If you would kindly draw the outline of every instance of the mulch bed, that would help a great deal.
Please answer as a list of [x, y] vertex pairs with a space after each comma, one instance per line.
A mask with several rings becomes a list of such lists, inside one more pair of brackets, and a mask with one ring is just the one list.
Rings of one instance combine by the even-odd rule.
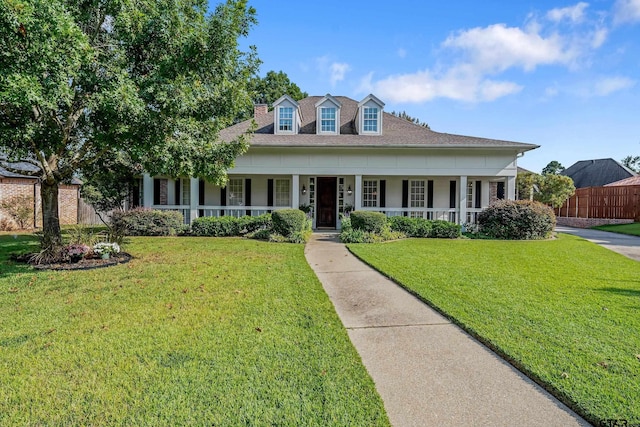
[[[103, 268], [117, 265], [127, 263], [133, 258], [130, 254], [123, 252], [116, 255], [112, 255], [109, 259], [94, 258], [82, 259], [77, 262], [59, 262], [47, 264], [32, 264], [33, 268], [37, 270], [87, 270], [99, 268]], [[32, 254], [24, 254], [26, 255], [12, 256], [11, 259], [18, 262], [29, 263], [29, 260]]]

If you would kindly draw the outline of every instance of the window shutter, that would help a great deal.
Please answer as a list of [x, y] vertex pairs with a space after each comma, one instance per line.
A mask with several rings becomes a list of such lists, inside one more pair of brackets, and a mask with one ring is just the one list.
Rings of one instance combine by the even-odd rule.
[[[220, 189], [220, 205], [222, 206], [226, 206], [227, 204], [227, 191], [226, 187]], [[225, 212], [226, 211], [222, 210], [221, 209], [220, 216], [224, 216]]]
[[434, 181], [432, 180], [428, 180], [427, 185], [427, 208], [433, 208], [434, 196], [433, 192], [434, 186]]
[[496, 194], [497, 199], [504, 199], [505, 191], [505, 183], [503, 182], [498, 182], [497, 185], [497, 191], [496, 189], [497, 194], [497, 196]]
[[[402, 208], [408, 208], [409, 196], [409, 181], [407, 180], [403, 180], [402, 183]], [[408, 212], [404, 212], [403, 214], [404, 216], [408, 216]]]
[[450, 181], [450, 208], [456, 208], [456, 182], [457, 181], [454, 180]]
[[[203, 180], [199, 180], [198, 191], [198, 204], [202, 206], [203, 205], [205, 204], [205, 181]], [[200, 209], [198, 214], [199, 218], [204, 216], [204, 209]]]
[[[245, 179], [245, 206], [251, 206], [251, 179]], [[252, 210], [248, 209], [246, 211], [246, 215], [250, 216], [251, 215], [251, 211]]]
[[181, 178], [180, 180], [179, 178], [175, 180], [174, 185], [174, 189], [175, 189], [174, 193], [175, 199], [175, 205], [181, 205]]
[[267, 184], [267, 206], [273, 206], [274, 204], [274, 180], [272, 179], [268, 179]]
[[482, 182], [478, 179], [475, 183], [475, 208], [481, 208], [481, 192]]
[[154, 179], [153, 182], [153, 190], [154, 194], [153, 199], [153, 204], [155, 205], [159, 205], [160, 203], [160, 179]]
[[379, 183], [379, 207], [383, 207], [382, 208], [386, 207], [386, 180], [380, 180]]

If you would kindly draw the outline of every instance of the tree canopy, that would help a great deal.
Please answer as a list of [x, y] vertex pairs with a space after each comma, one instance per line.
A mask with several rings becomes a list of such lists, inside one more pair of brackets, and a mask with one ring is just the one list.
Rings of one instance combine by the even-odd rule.
[[565, 169], [565, 167], [559, 162], [554, 160], [550, 162], [543, 168], [542, 173], [544, 175], [550, 174], [557, 175], [561, 174]]
[[640, 156], [633, 156], [629, 155], [622, 159], [621, 162], [624, 166], [633, 171], [636, 172], [640, 173]]
[[420, 119], [413, 117], [406, 113], [406, 111], [397, 112], [395, 111], [391, 111], [393, 112], [389, 113], [397, 117], [402, 118], [408, 121], [413, 123], [424, 127], [430, 129], [429, 125], [425, 122], [421, 121]]
[[519, 174], [516, 180], [519, 199], [524, 200], [528, 199], [538, 201], [550, 205], [555, 208], [562, 206], [567, 199], [575, 193], [575, 187], [573, 181], [570, 177], [562, 175], [549, 173], [542, 175], [528, 172]]
[[104, 157], [123, 153], [147, 172], [154, 174], [197, 176], [219, 184], [226, 180], [226, 171], [247, 147], [246, 135], [225, 144], [218, 139], [219, 130], [231, 124], [240, 112], [250, 106], [252, 100], [247, 84], [256, 75], [259, 63], [254, 46], [241, 52], [238, 42], [256, 22], [255, 11], [246, 0], [230, 0], [218, 5], [213, 13], [208, 13], [206, 0], [84, 0], [0, 0], [0, 150], [11, 160], [23, 160], [38, 166], [43, 206], [44, 246], [60, 245], [60, 231], [57, 216], [57, 187], [83, 169], [93, 167]]
[[266, 104], [271, 105], [282, 96], [286, 94], [295, 100], [299, 100], [308, 97], [308, 93], [303, 91], [294, 83], [290, 80], [286, 73], [282, 71], [268, 71], [264, 78], [257, 77], [252, 79], [250, 87], [253, 92], [253, 101], [257, 104]]

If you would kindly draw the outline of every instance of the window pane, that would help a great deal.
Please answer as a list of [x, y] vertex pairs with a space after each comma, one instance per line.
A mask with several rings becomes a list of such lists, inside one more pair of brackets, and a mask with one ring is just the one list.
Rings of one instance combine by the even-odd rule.
[[240, 178], [235, 178], [233, 179], [229, 179], [227, 186], [228, 200], [228, 206], [243, 206], [244, 202], [243, 186], [244, 180]]
[[335, 132], [336, 128], [336, 108], [321, 108], [321, 132]]
[[290, 206], [290, 181], [286, 179], [275, 179], [275, 205], [279, 207], [284, 206]]
[[474, 181], [469, 180], [467, 184], [467, 193], [466, 206], [467, 208], [471, 208], [473, 207], [474, 195]]
[[377, 207], [378, 203], [377, 204], [377, 199], [378, 193], [377, 195], [378, 180], [363, 180], [363, 207]]
[[364, 107], [363, 112], [364, 123], [363, 130], [366, 132], [378, 132], [378, 108], [372, 107]]
[[293, 128], [293, 107], [280, 107], [279, 113], [279, 131], [291, 131]]
[[412, 180], [410, 190], [410, 207], [425, 207], [425, 180]]

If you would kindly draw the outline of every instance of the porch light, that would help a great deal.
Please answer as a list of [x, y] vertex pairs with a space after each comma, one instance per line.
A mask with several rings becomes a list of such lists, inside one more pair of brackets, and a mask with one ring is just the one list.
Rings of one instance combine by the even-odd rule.
[[303, 184], [301, 191], [301, 192], [303, 195], [306, 194], [307, 190], [306, 191], [306, 186]]
[[350, 185], [349, 184], [347, 191], [347, 193], [349, 196], [352, 195], [353, 192]]

